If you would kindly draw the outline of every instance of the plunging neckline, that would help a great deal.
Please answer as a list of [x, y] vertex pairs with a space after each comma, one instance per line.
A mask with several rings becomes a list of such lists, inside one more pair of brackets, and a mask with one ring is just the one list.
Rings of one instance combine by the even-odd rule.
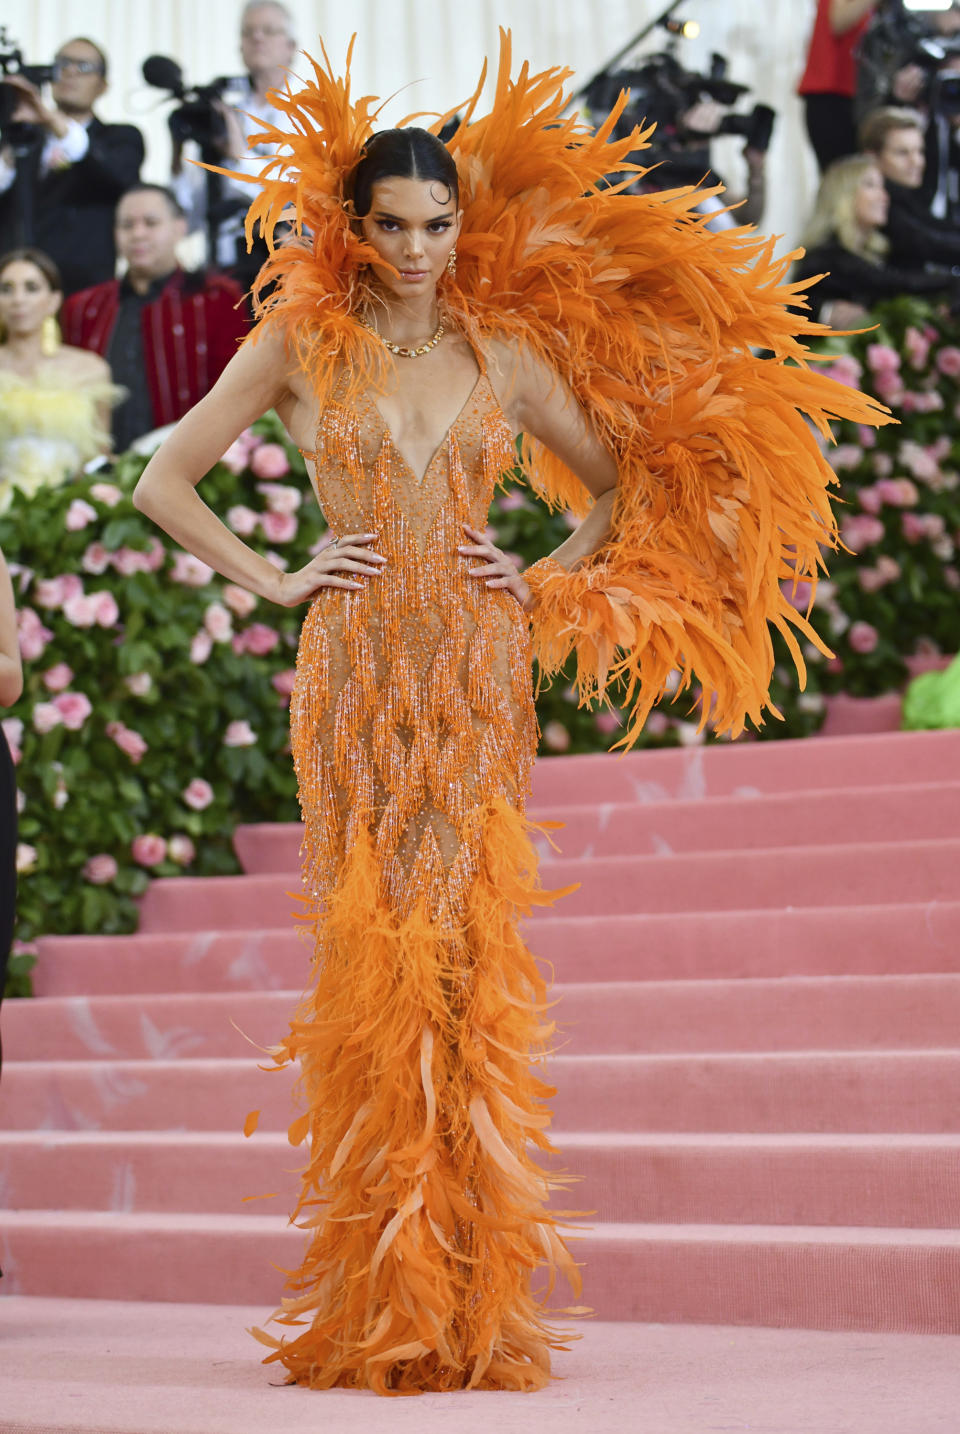
[[433, 451], [423, 472], [418, 475], [417, 470], [402, 450], [396, 439], [391, 427], [376, 401], [370, 394], [366, 395], [368, 404], [375, 412], [382, 428], [384, 439], [389, 442], [390, 447], [412, 476], [418, 487], [422, 487], [433, 466], [447, 445], [451, 435], [472, 403], [481, 385], [487, 376], [485, 368], [481, 366], [471, 389]]

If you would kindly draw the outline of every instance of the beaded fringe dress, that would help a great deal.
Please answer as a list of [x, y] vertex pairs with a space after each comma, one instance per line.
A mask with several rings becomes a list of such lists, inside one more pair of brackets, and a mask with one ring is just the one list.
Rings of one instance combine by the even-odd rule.
[[[789, 594], [798, 582], [814, 582], [837, 532], [828, 496], [833, 475], [822, 450], [832, 416], [883, 423], [880, 406], [812, 370], [805, 338], [828, 332], [799, 313], [804, 297], [784, 280], [790, 259], [747, 228], [711, 235], [696, 212], [697, 190], [628, 194], [646, 134], [611, 139], [625, 99], [596, 132], [565, 110], [564, 71], [512, 76], [506, 35], [492, 110], [477, 118], [482, 81], [448, 144], [459, 168], [463, 215], [456, 280], [445, 282], [444, 313], [481, 355], [494, 337], [519, 344], [552, 365], [576, 397], [620, 470], [609, 540], [570, 573], [548, 558], [528, 572], [535, 605], [530, 625], [513, 597], [470, 580], [456, 552], [462, 521], [483, 527], [496, 479], [516, 462], [514, 444], [485, 372], [423, 475], [414, 474], [395, 446], [375, 402], [384, 387], [383, 348], [358, 320], [368, 308], [370, 250], [351, 222], [343, 186], [378, 118], [371, 99], [351, 100], [349, 80], [314, 62], [309, 83], [273, 94], [286, 123], [254, 137], [277, 147], [247, 217], [248, 235], [291, 214], [300, 238], [276, 247], [261, 273], [261, 329], [277, 328], [317, 394], [316, 479], [320, 503], [334, 532], [372, 531], [389, 563], [357, 593], [323, 591], [311, 605], [303, 630], [290, 718], [305, 826], [304, 876], [315, 962], [304, 999], [275, 1055], [279, 1066], [299, 1061], [304, 1109], [289, 1137], [309, 1150], [295, 1221], [309, 1232], [309, 1246], [276, 1316], [285, 1335], [258, 1334], [297, 1383], [367, 1388], [389, 1395], [470, 1387], [536, 1389], [550, 1377], [550, 1350], [562, 1343], [543, 1307], [558, 1269], [578, 1288], [578, 1270], [558, 1231], [549, 1182], [532, 1156], [548, 1147], [542, 1059], [550, 1038], [544, 982], [518, 931], [518, 915], [551, 896], [542, 891], [523, 807], [536, 740], [530, 651], [547, 677], [575, 658], [581, 701], [616, 700], [625, 707], [624, 746], [634, 742], [651, 707], [666, 691], [700, 689], [702, 719], [733, 735], [764, 718], [774, 661], [771, 628], [781, 631], [802, 673], [800, 638], [824, 646]], [[545, 501], [585, 513], [590, 495], [555, 456], [525, 440], [522, 472]]]

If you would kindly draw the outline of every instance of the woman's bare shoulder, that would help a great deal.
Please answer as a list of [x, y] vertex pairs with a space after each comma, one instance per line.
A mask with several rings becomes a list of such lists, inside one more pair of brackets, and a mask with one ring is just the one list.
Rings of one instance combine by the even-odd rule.
[[111, 382], [111, 368], [105, 359], [89, 350], [63, 345], [56, 353], [57, 368], [64, 378], [82, 383]]

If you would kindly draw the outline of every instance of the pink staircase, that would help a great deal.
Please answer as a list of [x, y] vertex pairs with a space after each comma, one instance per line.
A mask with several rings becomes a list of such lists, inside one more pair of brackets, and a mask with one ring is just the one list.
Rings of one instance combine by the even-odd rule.
[[[542, 761], [536, 770], [533, 815], [565, 822], [558, 854], [544, 847], [547, 884], [582, 883], [576, 894], [528, 923], [532, 947], [555, 967], [563, 1041], [553, 1063], [556, 1166], [582, 1177], [574, 1201], [597, 1214], [576, 1247], [586, 1266], [585, 1298], [602, 1319], [960, 1334], [960, 733], [898, 734]], [[138, 936], [47, 938], [37, 968], [38, 998], [4, 1008], [6, 1066], [0, 1099], [1, 1260], [10, 1294], [272, 1306], [304, 1235], [286, 1225], [299, 1155], [286, 1143], [291, 1081], [257, 1070], [257, 1049], [280, 1035], [307, 973], [307, 953], [292, 928], [299, 829], [267, 826], [241, 829], [236, 841], [245, 876], [157, 881], [147, 893]], [[246, 1111], [262, 1107], [261, 1131], [249, 1142], [239, 1133]]]

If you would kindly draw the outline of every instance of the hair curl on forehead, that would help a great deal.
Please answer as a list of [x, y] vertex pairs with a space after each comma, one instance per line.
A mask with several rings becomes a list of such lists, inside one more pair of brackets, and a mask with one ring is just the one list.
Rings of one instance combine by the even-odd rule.
[[344, 207], [352, 218], [361, 219], [370, 211], [373, 187], [382, 180], [392, 178], [412, 178], [443, 185], [444, 195], [436, 201], [442, 204], [459, 201], [459, 177], [453, 156], [441, 140], [427, 130], [412, 126], [378, 131], [363, 146], [359, 158], [344, 187]]

